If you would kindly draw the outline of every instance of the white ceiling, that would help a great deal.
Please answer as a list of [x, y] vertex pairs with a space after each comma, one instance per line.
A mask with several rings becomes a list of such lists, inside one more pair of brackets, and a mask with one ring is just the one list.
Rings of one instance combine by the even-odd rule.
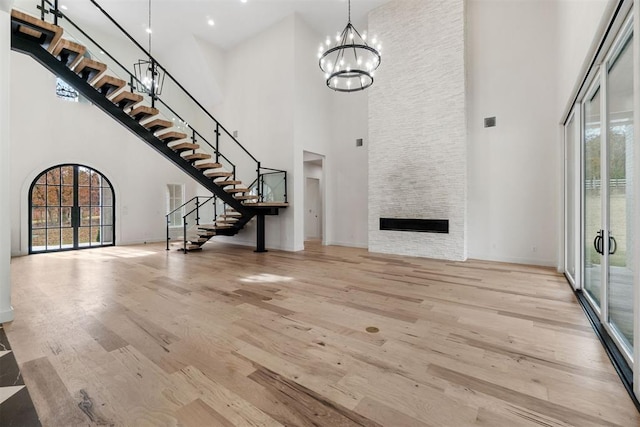
[[[152, 23], [154, 48], [162, 48], [162, 43], [169, 43], [174, 39], [190, 33], [221, 48], [227, 49], [251, 37], [291, 14], [296, 13], [322, 36], [331, 35], [343, 29], [347, 22], [348, 5], [346, 0], [248, 0], [244, 3], [239, 0], [152, 0]], [[99, 4], [135, 38], [146, 46], [147, 35], [145, 31], [148, 25], [148, 0], [97, 0]], [[67, 6], [66, 13], [80, 25], [92, 25], [104, 23], [104, 18], [98, 15], [94, 6], [87, 0], [59, 0], [61, 5]], [[351, 0], [352, 20], [357, 29], [366, 28], [368, 12], [389, 0]], [[33, 0], [16, 0], [16, 5], [27, 4], [32, 8]], [[214, 20], [215, 26], [209, 26], [207, 22], [209, 18]]]

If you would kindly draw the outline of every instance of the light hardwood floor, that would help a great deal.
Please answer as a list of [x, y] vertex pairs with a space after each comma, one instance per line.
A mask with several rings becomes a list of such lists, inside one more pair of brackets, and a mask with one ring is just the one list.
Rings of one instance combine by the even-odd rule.
[[640, 418], [564, 278], [551, 269], [476, 261], [461, 263], [374, 254], [359, 249], [313, 245], [304, 252], [255, 254], [251, 249], [210, 242], [201, 253], [166, 252], [162, 245], [119, 247], [23, 257], [12, 259], [14, 322], [4, 326], [44, 426], [99, 425], [162, 426], [456, 426], [640, 426]]

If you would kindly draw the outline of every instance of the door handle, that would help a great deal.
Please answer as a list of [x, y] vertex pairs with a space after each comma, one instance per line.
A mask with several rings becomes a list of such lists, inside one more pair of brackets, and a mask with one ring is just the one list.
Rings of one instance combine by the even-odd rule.
[[599, 230], [594, 240], [594, 248], [596, 251], [598, 253], [602, 255], [603, 254], [602, 245], [602, 230]]
[[79, 226], [79, 215], [80, 217], [79, 210], [80, 210], [79, 207], [73, 207], [71, 210], [71, 226], [75, 228]]
[[617, 249], [617, 243], [614, 237], [610, 235], [609, 238], [609, 254], [611, 255], [615, 254], [615, 253]]

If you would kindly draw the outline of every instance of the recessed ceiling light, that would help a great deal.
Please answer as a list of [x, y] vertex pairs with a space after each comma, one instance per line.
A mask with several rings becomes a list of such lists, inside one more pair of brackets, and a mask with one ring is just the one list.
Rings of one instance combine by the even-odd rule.
[[247, 0], [241, 0], [241, 3], [247, 3]]
[[152, 29], [150, 28], [146, 28], [146, 32], [150, 34], [152, 33]]
[[66, 5], [61, 5], [60, 8], [64, 10], [67, 10], [68, 9]]
[[210, 18], [207, 20], [207, 24], [210, 26], [214, 26], [215, 24], [214, 20]]

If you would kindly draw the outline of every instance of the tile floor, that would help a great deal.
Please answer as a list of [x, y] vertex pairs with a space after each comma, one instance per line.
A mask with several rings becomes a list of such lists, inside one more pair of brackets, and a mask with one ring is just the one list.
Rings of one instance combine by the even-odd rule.
[[25, 427], [40, 426], [41, 424], [28, 391], [25, 385], [17, 363], [3, 328], [0, 324], [0, 425], [4, 427], [9, 427], [16, 426]]

